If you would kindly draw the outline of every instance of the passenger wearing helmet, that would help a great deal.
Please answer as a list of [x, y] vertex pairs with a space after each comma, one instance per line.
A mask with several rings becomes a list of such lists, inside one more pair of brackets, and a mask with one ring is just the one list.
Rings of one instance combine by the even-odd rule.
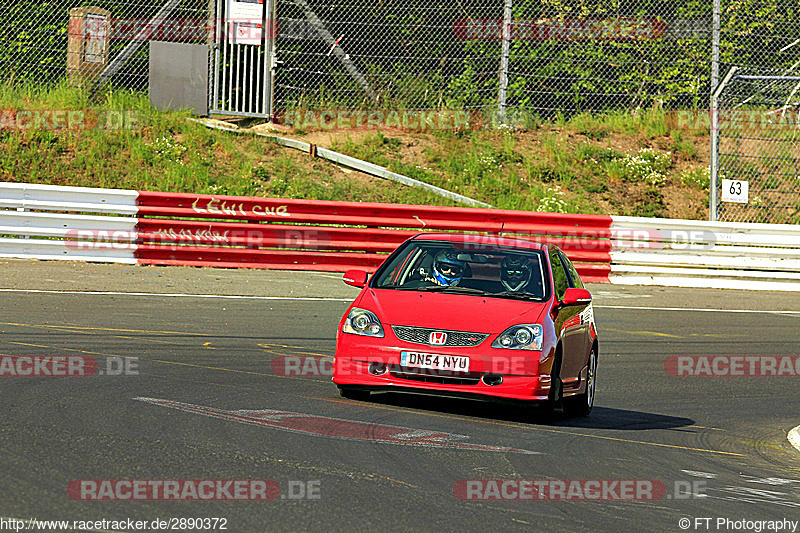
[[527, 286], [531, 279], [532, 275], [532, 268], [530, 263], [524, 256], [509, 255], [504, 258], [501, 265], [501, 280], [502, 284], [507, 290], [516, 292], [521, 290]]
[[430, 281], [441, 286], [456, 286], [460, 282], [463, 275], [466, 263], [458, 258], [454, 251], [441, 251], [436, 254], [432, 265], [433, 269], [432, 273], [425, 277], [425, 281]]

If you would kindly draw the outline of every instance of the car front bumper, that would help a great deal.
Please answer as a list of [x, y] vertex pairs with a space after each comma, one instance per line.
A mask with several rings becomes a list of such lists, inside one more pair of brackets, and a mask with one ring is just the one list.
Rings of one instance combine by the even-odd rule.
[[[490, 347], [459, 348], [455, 349], [416, 344], [344, 334], [340, 334], [337, 345], [333, 382], [340, 386], [379, 391], [407, 392], [487, 399], [497, 399], [539, 401], [547, 400], [550, 390], [550, 376], [538, 374], [540, 352], [494, 349]], [[399, 365], [402, 351], [414, 351], [447, 355], [466, 356], [470, 357], [470, 372], [466, 374], [445, 374], [430, 370], [418, 370], [418, 375]], [[370, 365], [385, 365], [386, 371], [380, 375], [370, 372]], [[490, 385], [483, 378], [487, 375], [491, 378], [502, 377], [502, 383]]]

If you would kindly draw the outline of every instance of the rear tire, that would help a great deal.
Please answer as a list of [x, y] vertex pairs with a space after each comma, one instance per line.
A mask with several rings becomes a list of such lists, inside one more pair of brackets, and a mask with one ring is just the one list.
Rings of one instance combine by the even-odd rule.
[[596, 384], [597, 358], [596, 352], [593, 346], [590, 353], [587, 368], [586, 390], [581, 394], [563, 399], [563, 405], [565, 414], [572, 417], [588, 416], [592, 410], [594, 401]]
[[370, 395], [370, 391], [366, 390], [357, 389], [346, 387], [339, 387], [339, 394], [344, 398], [356, 401], [364, 401], [368, 400]]

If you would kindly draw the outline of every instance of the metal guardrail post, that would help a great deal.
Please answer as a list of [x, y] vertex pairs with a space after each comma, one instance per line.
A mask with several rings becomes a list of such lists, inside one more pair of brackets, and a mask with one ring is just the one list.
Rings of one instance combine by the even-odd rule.
[[512, 0], [505, 0], [504, 11], [502, 34], [502, 45], [499, 82], [498, 101], [498, 119], [501, 124], [505, 122], [509, 64], [510, 42], [510, 27], [512, 20]]
[[730, 68], [727, 74], [714, 90], [711, 96], [710, 130], [711, 138], [710, 169], [710, 199], [709, 203], [710, 215], [709, 220], [713, 222], [717, 221], [718, 205], [719, 161], [719, 110], [718, 108], [720, 96], [738, 69], [736, 66]]
[[719, 133], [718, 128], [718, 112], [717, 89], [719, 74], [720, 44], [720, 27], [721, 5], [720, 0], [714, 0], [713, 4], [712, 27], [712, 45], [710, 111], [710, 161], [709, 174], [710, 178], [709, 189], [709, 221], [716, 221], [717, 215], [718, 197], [717, 199]]

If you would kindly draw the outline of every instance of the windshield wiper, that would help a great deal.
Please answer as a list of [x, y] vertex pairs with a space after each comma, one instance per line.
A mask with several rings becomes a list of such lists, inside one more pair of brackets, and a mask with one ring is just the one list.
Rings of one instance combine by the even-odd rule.
[[492, 294], [488, 292], [478, 289], [466, 287], [452, 286], [444, 286], [434, 285], [430, 286], [425, 286], [415, 289], [420, 291], [441, 292], [451, 292], [467, 294], [490, 295]]
[[493, 296], [502, 297], [507, 297], [516, 299], [531, 300], [535, 300], [539, 301], [543, 300], [543, 298], [533, 293], [525, 292], [508, 291], [504, 291], [504, 292], [493, 294]]

